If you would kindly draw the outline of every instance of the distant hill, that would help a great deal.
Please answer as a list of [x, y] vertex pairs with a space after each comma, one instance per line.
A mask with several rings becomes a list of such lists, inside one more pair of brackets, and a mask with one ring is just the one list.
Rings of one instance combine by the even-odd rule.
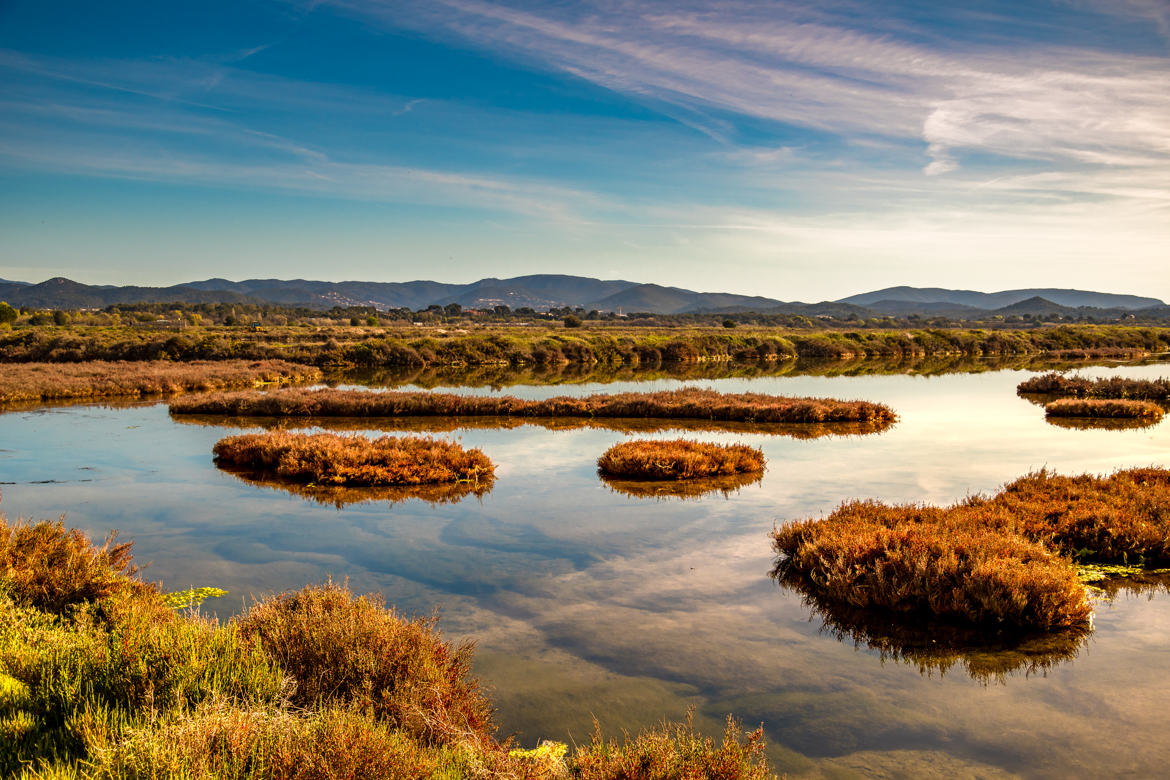
[[995, 314], [1124, 316], [1126, 312], [1141, 310], [1155, 316], [1167, 306], [1154, 298], [1076, 290], [1012, 290], [992, 293], [938, 288], [893, 287], [836, 300], [817, 303], [786, 302], [767, 297], [696, 291], [662, 285], [554, 274], [539, 274], [504, 279], [487, 278], [463, 285], [431, 281], [385, 282], [254, 279], [239, 281], [215, 278], [167, 287], [94, 286], [58, 277], [36, 284], [0, 279], [0, 299], [16, 306], [39, 308], [101, 308], [113, 304], [147, 302], [218, 303], [255, 302], [318, 308], [361, 306], [383, 310], [405, 308], [416, 311], [430, 306], [456, 303], [468, 309], [488, 309], [500, 305], [538, 310], [571, 307], [612, 311], [672, 314], [697, 313], [777, 313], [841, 319], [915, 315], [973, 319]]
[[1165, 305], [1163, 301], [1153, 298], [1068, 289], [1020, 289], [989, 293], [966, 290], [956, 290], [940, 288], [919, 288], [902, 286], [893, 287], [843, 298], [840, 302], [866, 306], [882, 303], [888, 306], [892, 303], [943, 304], [954, 304], [988, 311], [996, 310], [1033, 298], [1040, 298], [1060, 306], [1075, 308], [1079, 307], [1139, 309]]

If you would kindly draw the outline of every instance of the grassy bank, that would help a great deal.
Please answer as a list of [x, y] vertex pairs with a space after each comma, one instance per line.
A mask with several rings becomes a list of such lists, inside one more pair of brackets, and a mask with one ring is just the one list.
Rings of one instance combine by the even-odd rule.
[[1158, 404], [1148, 401], [1123, 399], [1077, 398], [1063, 398], [1051, 402], [1045, 405], [1045, 413], [1047, 417], [1079, 418], [1104, 418], [1138, 420], [1148, 423], [1153, 423], [1162, 419], [1164, 411]]
[[494, 463], [479, 449], [465, 450], [459, 443], [427, 437], [403, 437], [385, 436], [372, 440], [362, 436], [344, 436], [330, 433], [302, 434], [283, 432], [267, 432], [226, 437], [215, 444], [213, 450], [217, 463], [267, 474], [294, 482], [333, 486], [419, 485], [462, 482], [476, 484], [481, 481], [490, 482], [494, 473]]
[[1162, 565], [1170, 561], [1170, 470], [1149, 468], [1121, 471], [1109, 477], [1062, 477], [1042, 471], [1015, 481], [991, 498], [974, 498], [951, 507], [889, 506], [874, 502], [845, 503], [825, 519], [790, 523], [772, 532], [774, 548], [779, 555], [776, 575], [825, 603], [860, 609], [875, 609], [898, 615], [927, 615], [964, 623], [1017, 631], [1086, 627], [1090, 614], [1086, 591], [1072, 563], [1072, 559]]
[[1094, 379], [1077, 376], [1066, 376], [1059, 373], [1049, 373], [1044, 375], [1031, 378], [1019, 384], [1016, 391], [1020, 394], [1053, 395], [1084, 399], [1127, 399], [1153, 401], [1170, 401], [1170, 379], [1141, 380], [1118, 377]]
[[246, 328], [190, 326], [175, 332], [128, 326], [18, 327], [0, 334], [0, 362], [74, 362], [90, 360], [171, 360], [278, 359], [320, 366], [533, 365], [577, 364], [619, 366], [705, 361], [770, 361], [800, 357], [844, 359], [862, 357], [1049, 355], [1082, 358], [1134, 357], [1170, 350], [1170, 328], [1105, 325], [1068, 325], [1010, 329], [921, 328], [909, 329], [833, 328], [811, 323], [809, 328], [736, 328], [640, 326], [614, 323], [571, 329], [538, 324], [450, 329], [435, 327], [271, 327], [255, 333]]
[[93, 547], [84, 536], [57, 523], [12, 523], [0, 516], [0, 775], [24, 778], [268, 778], [286, 780], [360, 780], [380, 778], [578, 778], [582, 780], [701, 777], [755, 780], [769, 777], [760, 730], [746, 735], [732, 723], [721, 741], [699, 736], [687, 724], [663, 725], [617, 743], [596, 738], [572, 750], [560, 745], [522, 752], [498, 736], [489, 701], [471, 673], [472, 646], [444, 641], [433, 619], [408, 619], [374, 597], [358, 596], [333, 582], [271, 597], [253, 605], [240, 618], [224, 623], [174, 608], [158, 588], [137, 580], [127, 543]]
[[417, 417], [421, 416], [603, 418], [680, 419], [767, 423], [894, 422], [897, 416], [889, 407], [871, 402], [775, 396], [753, 393], [729, 394], [708, 390], [686, 388], [678, 390], [647, 393], [599, 394], [581, 397], [560, 396], [542, 400], [527, 400], [512, 396], [477, 396], [416, 392], [374, 392], [329, 389], [312, 391], [296, 389], [261, 392], [228, 393], [178, 400], [169, 406], [173, 415], [222, 415], [260, 417], [310, 416], [315, 417]]
[[319, 380], [322, 375], [319, 369], [278, 360], [251, 361], [230, 360], [181, 363], [166, 361], [119, 362], [96, 361], [83, 363], [24, 363], [4, 365], [0, 373], [0, 403], [108, 397], [135, 397], [252, 387], [262, 384], [301, 382]]
[[681, 480], [742, 474], [758, 474], [765, 469], [765, 460], [761, 450], [740, 444], [725, 445], [678, 439], [674, 440], [638, 440], [619, 443], [609, 448], [598, 460], [599, 473], [609, 477], [655, 480]]

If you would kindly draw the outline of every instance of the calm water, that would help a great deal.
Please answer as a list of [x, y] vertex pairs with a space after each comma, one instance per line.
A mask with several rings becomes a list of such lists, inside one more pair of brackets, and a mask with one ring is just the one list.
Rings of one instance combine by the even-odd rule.
[[[174, 422], [162, 404], [64, 406], [0, 414], [0, 508], [10, 516], [57, 517], [100, 537], [111, 527], [134, 540], [137, 559], [153, 562], [146, 574], [171, 588], [216, 584], [231, 594], [209, 605], [225, 616], [250, 597], [334, 576], [363, 591], [378, 590], [406, 611], [440, 611], [446, 633], [478, 640], [477, 670], [493, 689], [503, 727], [529, 745], [542, 737], [587, 739], [595, 715], [610, 733], [682, 715], [693, 705], [698, 725], [716, 732], [728, 711], [752, 725], [764, 722], [776, 768], [797, 777], [978, 777], [1157, 776], [1170, 764], [1170, 597], [1164, 589], [1124, 590], [1097, 604], [1094, 634], [1051, 657], [985, 652], [959, 654], [948, 667], [912, 650], [904, 661], [826, 629], [800, 598], [772, 581], [768, 533], [776, 522], [825, 514], [845, 499], [946, 503], [995, 488], [1033, 469], [1108, 472], [1120, 466], [1170, 465], [1170, 422], [1139, 430], [1077, 430], [1048, 425], [1039, 406], [1015, 396], [1014, 387], [1028, 372], [1007, 370], [973, 374], [693, 379], [688, 383], [725, 390], [861, 398], [892, 404], [902, 420], [883, 434], [802, 439], [754, 433], [689, 433], [704, 440], [744, 442], [764, 448], [769, 468], [761, 482], [698, 498], [634, 497], [599, 481], [595, 458], [627, 433], [602, 429], [551, 430], [537, 426], [440, 432], [482, 449], [499, 465], [491, 492], [440, 504], [396, 495], [365, 503], [324, 503], [217, 471], [210, 460], [213, 442], [242, 428]], [[514, 388], [507, 390], [526, 397], [682, 386], [676, 379]], [[1166, 374], [1167, 365], [1086, 370], [1147, 378]]]

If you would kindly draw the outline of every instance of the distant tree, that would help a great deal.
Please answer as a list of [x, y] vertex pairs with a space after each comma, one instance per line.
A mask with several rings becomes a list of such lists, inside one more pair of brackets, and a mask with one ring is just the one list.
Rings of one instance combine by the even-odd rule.
[[348, 323], [352, 326], [357, 326], [361, 324], [361, 320], [357, 317], [351, 317]]
[[457, 317], [462, 315], [462, 308], [460, 304], [456, 303], [451, 303], [442, 308], [446, 316], [451, 317]]
[[563, 317], [563, 323], [566, 328], [580, 328], [582, 325], [582, 320], [576, 316], [571, 314]]
[[729, 319], [724, 319], [722, 322], [722, 326], [725, 328], [733, 328], [737, 327], [736, 321]]
[[17, 310], [7, 303], [0, 301], [0, 324], [5, 323], [12, 323], [17, 319], [18, 315]]
[[47, 312], [35, 312], [30, 315], [29, 322], [31, 325], [38, 326], [48, 325], [53, 323], [53, 318], [51, 314]]
[[366, 318], [365, 323], [368, 326], [377, 326], [379, 321], [377, 317], [372, 315]]
[[52, 315], [53, 323], [58, 326], [63, 326], [69, 324], [69, 316], [66, 312], [59, 310], [53, 310]]

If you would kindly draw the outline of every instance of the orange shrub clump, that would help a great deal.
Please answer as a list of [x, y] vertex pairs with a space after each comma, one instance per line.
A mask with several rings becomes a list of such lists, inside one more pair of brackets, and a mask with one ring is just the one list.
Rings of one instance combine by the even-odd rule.
[[1155, 422], [1162, 419], [1164, 412], [1160, 406], [1150, 401], [1119, 399], [1088, 399], [1062, 398], [1045, 405], [1045, 414], [1050, 417], [1112, 418], [1137, 419]]
[[691, 419], [771, 423], [796, 422], [895, 422], [896, 414], [888, 407], [873, 402], [775, 396], [755, 393], [727, 394], [711, 390], [686, 388], [678, 390], [647, 393], [600, 394], [581, 397], [560, 396], [543, 400], [527, 400], [511, 396], [480, 396], [419, 392], [376, 392], [330, 389], [317, 390], [289, 389], [265, 393], [256, 391], [224, 394], [175, 401], [169, 408], [173, 414], [202, 414], [244, 416], [349, 416], [353, 417], [462, 416], [578, 417]]
[[457, 443], [426, 437], [401, 437], [385, 436], [372, 440], [359, 436], [343, 436], [325, 433], [307, 434], [269, 432], [228, 437], [218, 441], [213, 450], [218, 464], [266, 472], [291, 481], [331, 485], [373, 486], [378, 485], [413, 485], [491, 480], [495, 466], [480, 449], [465, 449]]
[[772, 532], [774, 547], [779, 555], [776, 576], [822, 601], [864, 609], [876, 607], [899, 613], [930, 613], [941, 617], [1011, 629], [1047, 629], [1084, 626], [1091, 614], [1084, 588], [1078, 579], [1070, 558], [1164, 565], [1170, 561], [1170, 469], [1145, 468], [1120, 471], [1109, 477], [1082, 476], [1062, 477], [1042, 471], [1013, 482], [992, 498], [973, 498], [949, 508], [885, 505], [875, 502], [847, 502], [825, 519], [790, 523]]
[[762, 451], [741, 444], [725, 445], [677, 439], [666, 441], [637, 440], [617, 444], [609, 448], [598, 461], [599, 470], [603, 475], [662, 480], [678, 480], [761, 472], [764, 468], [765, 461]]

